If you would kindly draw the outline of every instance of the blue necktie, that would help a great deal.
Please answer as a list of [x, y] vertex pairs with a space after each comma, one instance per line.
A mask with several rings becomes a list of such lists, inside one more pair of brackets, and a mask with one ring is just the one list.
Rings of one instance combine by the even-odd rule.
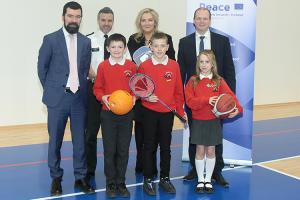
[[205, 36], [200, 36], [200, 42], [199, 49], [199, 53], [201, 53], [204, 49], [204, 43], [203, 38], [204, 40]]

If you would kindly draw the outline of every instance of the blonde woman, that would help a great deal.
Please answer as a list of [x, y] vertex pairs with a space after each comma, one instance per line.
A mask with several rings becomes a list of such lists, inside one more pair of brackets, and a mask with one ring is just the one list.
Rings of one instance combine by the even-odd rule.
[[[132, 34], [129, 39], [128, 44], [128, 49], [130, 53], [131, 57], [133, 57], [133, 53], [138, 49], [143, 46], [149, 46], [149, 42], [155, 32], [158, 32], [159, 17], [158, 13], [154, 10], [150, 8], [145, 8], [139, 12], [135, 22], [137, 30], [137, 33]], [[138, 173], [143, 173], [143, 160], [142, 156], [143, 144], [144, 146], [143, 140], [144, 136], [141, 123], [141, 118], [142, 118], [140, 110], [141, 105], [140, 101], [137, 101], [135, 107], [135, 135], [137, 154], [135, 171]], [[169, 48], [166, 54], [169, 58], [175, 60], [175, 51], [173, 46], [172, 37], [166, 34], [168, 39]], [[157, 169], [154, 165], [154, 175], [157, 175]], [[155, 161], [152, 163], [156, 163], [156, 159]]]
[[[153, 34], [158, 31], [159, 17], [158, 13], [154, 10], [150, 8], [145, 8], [139, 12], [135, 22], [137, 30], [137, 33], [132, 34], [129, 39], [128, 44], [128, 48], [130, 52], [131, 56], [133, 56], [133, 53], [139, 48], [143, 46], [149, 46], [149, 42]], [[172, 37], [169, 35], [167, 35], [168, 39], [169, 48], [167, 52], [166, 53], [170, 59], [176, 60], [175, 59], [175, 51], [173, 46]]]

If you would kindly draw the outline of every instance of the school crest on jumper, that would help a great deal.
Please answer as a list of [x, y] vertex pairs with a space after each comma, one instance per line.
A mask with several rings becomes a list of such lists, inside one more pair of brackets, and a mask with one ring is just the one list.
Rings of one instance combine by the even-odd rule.
[[130, 70], [125, 70], [124, 73], [126, 77], [131, 77], [132, 75], [132, 71]]
[[164, 77], [166, 80], [167, 81], [171, 81], [173, 75], [172, 72], [166, 72], [164, 75]]
[[208, 88], [213, 88], [214, 93], [215, 92], [218, 91], [217, 85], [214, 83], [207, 83], [206, 86]]

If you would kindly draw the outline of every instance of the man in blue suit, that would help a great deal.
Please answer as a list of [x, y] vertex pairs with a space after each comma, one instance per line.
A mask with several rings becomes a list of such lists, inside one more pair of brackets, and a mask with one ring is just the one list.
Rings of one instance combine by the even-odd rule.
[[57, 31], [45, 36], [41, 47], [39, 51], [38, 64], [38, 75], [43, 88], [43, 96], [42, 101], [47, 106], [48, 116], [48, 131], [49, 135], [48, 158], [48, 165], [50, 169], [50, 174], [52, 179], [51, 190], [51, 195], [62, 195], [62, 190], [61, 183], [63, 175], [63, 170], [60, 166], [61, 158], [60, 150], [62, 145], [65, 127], [69, 117], [70, 119], [70, 125], [73, 147], [73, 164], [75, 179], [74, 187], [85, 193], [90, 193], [95, 192], [86, 180], [87, 167], [86, 166], [85, 141], [85, 134], [87, 102], [87, 90], [88, 84], [87, 80], [91, 57], [91, 44], [89, 39], [78, 32], [82, 16], [82, 10], [81, 5], [76, 2], [69, 2], [64, 5], [62, 19], [64, 24], [62, 28]]
[[[223, 77], [230, 88], [234, 93], [236, 86], [235, 70], [232, 57], [231, 49], [228, 37], [215, 33], [209, 30], [211, 23], [211, 14], [209, 10], [205, 8], [198, 8], [194, 13], [194, 25], [196, 32], [189, 35], [179, 40], [178, 61], [180, 68], [181, 72], [182, 80], [186, 84], [190, 77], [196, 74], [196, 68], [197, 56], [201, 50], [208, 49], [212, 49], [216, 57], [217, 66], [219, 75]], [[224, 187], [229, 187], [229, 183], [224, 179], [221, 172], [224, 167], [223, 155], [223, 145], [221, 144], [216, 146], [216, 154], [214, 170], [212, 178], [215, 179], [217, 183]], [[197, 177], [195, 163], [196, 145], [189, 143], [189, 155], [190, 161], [192, 168], [189, 172], [183, 179], [187, 181], [192, 180]], [[191, 130], [192, 117], [191, 110], [187, 108], [187, 113], [190, 130]]]

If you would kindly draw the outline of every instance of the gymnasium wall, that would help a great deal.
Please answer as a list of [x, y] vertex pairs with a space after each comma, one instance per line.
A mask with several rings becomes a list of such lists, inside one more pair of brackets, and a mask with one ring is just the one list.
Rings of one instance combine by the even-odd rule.
[[[0, 114], [0, 126], [39, 123], [45, 123], [47, 116], [46, 108], [41, 102], [42, 91], [37, 74], [37, 55], [44, 35], [58, 29], [62, 26], [61, 13], [66, 0], [29, 0], [27, 1], [6, 1], [0, 13], [2, 21], [2, 27], [0, 35], [0, 89], [1, 93]], [[300, 41], [298, 37], [300, 33], [299, 21], [300, 15], [298, 8], [300, 4], [297, 0], [287, 0], [283, 6], [282, 1], [263, 0], [258, 2], [257, 15], [257, 33], [254, 105], [294, 102], [300, 101], [300, 92], [299, 85], [300, 65], [298, 61]], [[127, 37], [136, 31], [134, 24], [135, 18], [139, 10], [146, 7], [154, 8], [160, 15], [159, 29], [172, 35], [175, 48], [177, 52], [178, 40], [185, 35], [186, 1], [180, 0], [108, 0], [79, 0], [83, 8], [83, 15], [81, 31], [84, 35], [97, 30], [96, 17], [99, 9], [105, 6], [109, 6], [115, 11], [115, 20], [114, 31], [122, 33]]]

